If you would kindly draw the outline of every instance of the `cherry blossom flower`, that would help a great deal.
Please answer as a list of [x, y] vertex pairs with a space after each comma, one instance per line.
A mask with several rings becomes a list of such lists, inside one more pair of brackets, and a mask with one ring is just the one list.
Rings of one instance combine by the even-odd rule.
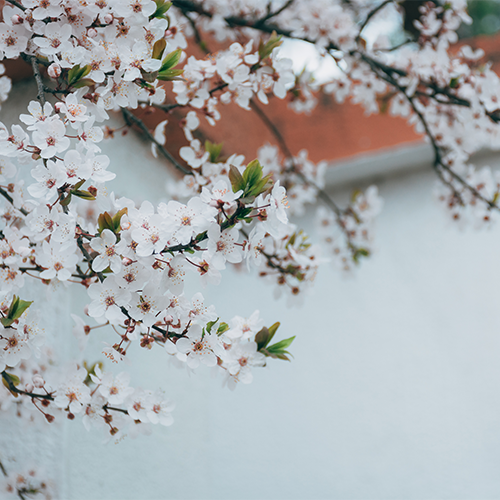
[[99, 253], [99, 255], [95, 257], [92, 263], [92, 268], [97, 272], [103, 271], [109, 266], [114, 273], [118, 273], [122, 267], [122, 257], [120, 256], [125, 246], [125, 242], [121, 241], [117, 243], [117, 238], [115, 234], [108, 229], [104, 229], [99, 237], [91, 240], [90, 245], [92, 249]]
[[83, 383], [87, 376], [87, 371], [85, 368], [72, 365], [65, 374], [64, 381], [57, 388], [54, 403], [58, 408], [67, 409], [73, 414], [79, 414], [91, 400], [90, 390], [88, 386]]

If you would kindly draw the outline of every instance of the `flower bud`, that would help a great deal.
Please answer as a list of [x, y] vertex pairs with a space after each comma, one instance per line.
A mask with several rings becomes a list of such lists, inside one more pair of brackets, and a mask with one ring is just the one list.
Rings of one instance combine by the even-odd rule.
[[56, 79], [60, 76], [61, 72], [61, 68], [59, 64], [55, 63], [53, 63], [48, 67], [47, 72], [50, 78], [55, 79]]
[[33, 385], [38, 388], [40, 388], [44, 387], [45, 383], [44, 379], [39, 374], [35, 374], [32, 378]]
[[103, 18], [104, 23], [107, 24], [111, 24], [113, 22], [114, 18], [112, 14], [111, 13], [107, 13]]
[[33, 384], [29, 383], [28, 382], [25, 386], [25, 391], [31, 393], [32, 393], [34, 388]]
[[93, 28], [89, 28], [87, 31], [87, 36], [90, 38], [95, 38], [98, 34], [97, 30]]
[[18, 25], [23, 23], [24, 21], [24, 20], [20, 15], [16, 14], [15, 14], [11, 17], [11, 21], [13, 25]]
[[61, 110], [63, 105], [64, 104], [59, 102], [54, 105], [55, 111], [59, 113]]

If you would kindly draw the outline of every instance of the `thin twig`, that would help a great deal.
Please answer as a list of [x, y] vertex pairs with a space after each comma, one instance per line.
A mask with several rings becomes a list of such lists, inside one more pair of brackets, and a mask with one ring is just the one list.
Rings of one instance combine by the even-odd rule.
[[26, 7], [25, 7], [18, 2], [14, 0], [5, 0], [9, 3], [13, 5], [23, 11], [25, 11], [27, 10]]
[[145, 134], [148, 139], [155, 144], [161, 154], [173, 164], [175, 168], [176, 168], [186, 175], [194, 175], [192, 171], [183, 166], [165, 149], [163, 145], [158, 142], [143, 121], [126, 108], [121, 108], [122, 114], [124, 118], [126, 123], [130, 126], [133, 124], [137, 125], [140, 130]]
[[45, 104], [44, 86], [42, 78], [40, 72], [38, 62], [36, 56], [28, 56], [30, 60], [33, 70], [34, 75], [36, 80], [38, 92], [37, 97], [43, 107]]
[[2, 188], [0, 186], [0, 194], [8, 201], [20, 212], [25, 216], [27, 216], [29, 213], [26, 209], [22, 208], [23, 207], [19, 208], [15, 207], [13, 198]]
[[368, 14], [361, 26], [359, 30], [358, 34], [355, 41], [359, 41], [361, 37], [361, 34], [364, 29], [372, 18], [381, 10], [388, 4], [393, 2], [395, 0], [386, 0], [380, 4], [368, 13]]
[[283, 153], [292, 163], [292, 168], [290, 171], [297, 175], [302, 182], [306, 185], [312, 187], [316, 190], [319, 199], [321, 199], [332, 211], [336, 217], [338, 225], [346, 237], [349, 247], [354, 256], [356, 252], [356, 247], [351, 241], [350, 234], [340, 218], [344, 215], [343, 210], [338, 206], [330, 196], [313, 181], [307, 178], [297, 167], [294, 161], [294, 158], [284, 138], [279, 130], [266, 114], [257, 104], [252, 98], [250, 101], [250, 105], [259, 117], [272, 133], [275, 137]]
[[259, 20], [262, 23], [264, 23], [273, 17], [277, 16], [278, 15], [289, 7], [291, 6], [294, 1], [295, 0], [289, 0], [281, 7], [273, 12], [270, 11], [270, 7], [268, 14], [264, 17]]
[[14, 393], [27, 396], [33, 398], [42, 399], [46, 399], [52, 401], [55, 399], [51, 394], [38, 394], [32, 393], [18, 389], [14, 384], [9, 376], [5, 370], [1, 374], [3, 379], [8, 386], [9, 390]]

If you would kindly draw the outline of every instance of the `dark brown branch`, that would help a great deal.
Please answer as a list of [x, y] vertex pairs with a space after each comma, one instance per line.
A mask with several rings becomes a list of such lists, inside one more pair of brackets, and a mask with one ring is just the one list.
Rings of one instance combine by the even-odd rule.
[[45, 103], [44, 86], [39, 67], [39, 64], [36, 56], [28, 56], [30, 60], [37, 85], [38, 92], [37, 97], [43, 107]]
[[356, 252], [356, 247], [351, 241], [350, 235], [342, 221], [341, 218], [344, 214], [343, 210], [337, 205], [329, 195], [314, 182], [306, 177], [296, 166], [293, 156], [280, 131], [257, 104], [254, 99], [250, 99], [250, 105], [259, 117], [275, 137], [278, 142], [279, 146], [283, 153], [292, 163], [292, 168], [290, 171], [297, 175], [302, 182], [306, 185], [312, 187], [316, 190], [317, 196], [330, 208], [337, 218], [337, 223], [347, 239], [348, 245], [354, 256]]
[[8, 201], [18, 210], [25, 216], [27, 216], [29, 212], [23, 208], [22, 207], [20, 208], [15, 207], [13, 198], [2, 188], [0, 186], [0, 194]]
[[142, 120], [136, 116], [129, 110], [126, 108], [121, 108], [122, 114], [127, 125], [131, 126], [134, 124], [145, 134], [148, 139], [155, 144], [161, 154], [174, 165], [174, 167], [181, 171], [183, 173], [187, 175], [194, 175], [192, 171], [181, 165], [164, 147], [164, 146], [157, 141]]
[[6, 0], [7, 2], [23, 11], [26, 11], [26, 7], [25, 7], [18, 2], [14, 0]]
[[273, 17], [275, 17], [292, 5], [293, 1], [295, 0], [288, 0], [285, 4], [274, 12], [270, 11], [270, 4], [269, 6], [269, 10], [268, 14], [264, 17], [260, 19], [260, 23], [264, 23]]
[[[82, 236], [80, 233], [77, 238], [77, 245], [87, 261], [90, 268], [93, 261], [92, 257], [90, 255], [86, 249], [83, 242]], [[105, 278], [102, 272], [96, 272], [94, 271], [101, 283], [105, 280]]]
[[55, 399], [51, 394], [38, 394], [32, 393], [18, 389], [14, 384], [9, 376], [5, 370], [1, 374], [3, 379], [8, 386], [9, 390], [14, 393], [27, 396], [33, 398], [40, 399], [44, 399], [52, 401]]
[[370, 11], [362, 24], [359, 30], [359, 32], [356, 38], [356, 41], [359, 41], [361, 37], [361, 34], [364, 29], [372, 18], [381, 10], [387, 5], [390, 3], [393, 3], [394, 0], [385, 0], [380, 4]]

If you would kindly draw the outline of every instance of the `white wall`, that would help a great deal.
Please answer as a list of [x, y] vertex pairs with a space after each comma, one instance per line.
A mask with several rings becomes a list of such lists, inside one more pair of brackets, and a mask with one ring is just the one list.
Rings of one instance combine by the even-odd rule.
[[[137, 347], [133, 354], [133, 385], [163, 388], [177, 404], [173, 427], [155, 428], [152, 436], [103, 446], [99, 435], [87, 432], [76, 422], [65, 422], [59, 457], [53, 462], [62, 466], [60, 497], [64, 499], [349, 499], [493, 499], [500, 498], [500, 327], [498, 302], [500, 226], [489, 231], [463, 231], [448, 222], [433, 198], [434, 175], [428, 171], [417, 171], [383, 178], [378, 184], [386, 205], [377, 222], [377, 251], [352, 278], [343, 278], [326, 264], [318, 276], [315, 291], [302, 309], [290, 309], [272, 300], [272, 287], [245, 275], [225, 273], [222, 286], [207, 289], [205, 296], [216, 305], [222, 317], [248, 315], [257, 307], [268, 324], [280, 320], [282, 336], [298, 335], [292, 349], [295, 359], [290, 363], [272, 361], [266, 369], [256, 370], [254, 382], [230, 392], [210, 370], [201, 370], [192, 376], [171, 366], [162, 350], [144, 351]], [[141, 157], [129, 159], [139, 146], [128, 137], [109, 146], [124, 159], [116, 170], [128, 169], [127, 182], [116, 187], [130, 195], [143, 177]], [[154, 190], [153, 198], [160, 196], [163, 172], [157, 168], [153, 176], [154, 184], [145, 186], [141, 194]], [[312, 234], [312, 219], [304, 218], [303, 224]]]

